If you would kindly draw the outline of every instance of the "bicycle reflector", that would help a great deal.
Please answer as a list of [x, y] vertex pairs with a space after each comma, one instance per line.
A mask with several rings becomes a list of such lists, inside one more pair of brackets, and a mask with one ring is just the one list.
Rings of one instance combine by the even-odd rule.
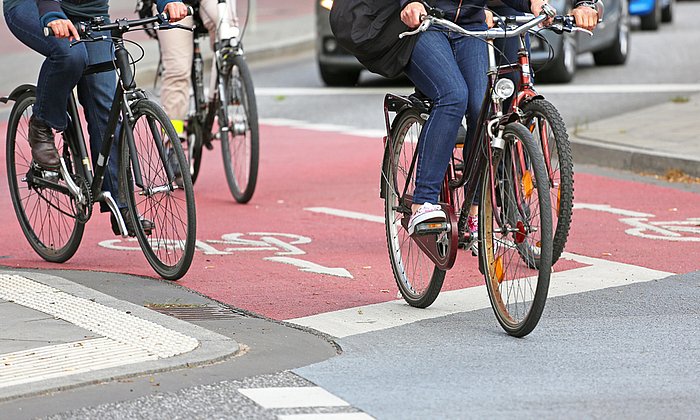
[[502, 78], [496, 82], [494, 89], [494, 94], [500, 99], [504, 100], [512, 96], [515, 90], [514, 83], [510, 79]]

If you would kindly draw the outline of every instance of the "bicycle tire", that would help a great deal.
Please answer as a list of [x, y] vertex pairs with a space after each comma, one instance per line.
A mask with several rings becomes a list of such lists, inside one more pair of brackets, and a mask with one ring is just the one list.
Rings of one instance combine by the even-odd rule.
[[550, 199], [552, 207], [553, 226], [554, 230], [552, 264], [557, 262], [565, 248], [568, 238], [573, 213], [574, 191], [574, 180], [573, 157], [570, 143], [565, 124], [560, 114], [554, 105], [544, 99], [535, 99], [526, 103], [522, 107], [524, 125], [529, 128], [535, 140], [544, 150], [546, 138], [550, 163], [547, 168], [550, 180]]
[[[410, 237], [407, 231], [402, 225], [401, 221], [406, 215], [397, 209], [400, 198], [397, 193], [403, 191], [409, 169], [423, 124], [423, 119], [418, 111], [411, 109], [399, 113], [391, 130], [393, 143], [384, 163], [382, 174], [383, 190], [385, 194], [385, 222], [387, 243], [393, 274], [402, 297], [412, 307], [425, 308], [431, 305], [437, 297], [442, 287], [446, 272], [437, 267], [434, 263], [418, 246]], [[415, 186], [415, 170], [413, 173], [409, 192]]]
[[[552, 243], [551, 211], [539, 211], [550, 208], [549, 183], [542, 155], [529, 130], [519, 123], [511, 123], [506, 126], [503, 136], [505, 146], [501, 153], [493, 153], [493, 165], [486, 168], [483, 176], [479, 214], [479, 249], [480, 267], [484, 275], [490, 302], [499, 323], [508, 334], [519, 338], [529, 334], [536, 326], [542, 314], [547, 296], [551, 271]], [[539, 255], [527, 255], [536, 251]]]
[[201, 122], [195, 117], [188, 119], [186, 134], [187, 138], [186, 139], [187, 149], [185, 153], [189, 164], [190, 173], [193, 186], [196, 181], [201, 167], [203, 142], [204, 131]]
[[[224, 81], [227, 98], [222, 98], [222, 106], [220, 112], [220, 134], [225, 172], [230, 191], [237, 203], [247, 203], [252, 197], [256, 187], [259, 161], [259, 130], [257, 106], [251, 74], [243, 56], [233, 56], [231, 70]], [[221, 130], [225, 126], [229, 130]]]
[[[82, 240], [85, 225], [74, 216], [76, 207], [75, 201], [71, 196], [52, 189], [34, 184], [30, 186], [30, 174], [40, 176], [31, 166], [32, 160], [31, 151], [28, 140], [28, 124], [36, 98], [34, 92], [27, 92], [16, 100], [9, 117], [6, 141], [6, 157], [8, 184], [14, 209], [22, 231], [30, 245], [39, 256], [49, 262], [62, 263], [68, 260], [75, 254]], [[56, 136], [56, 145], [69, 171], [85, 180], [80, 158], [74, 158], [77, 154], [72, 146], [63, 140], [60, 136]], [[57, 178], [57, 182], [66, 183]]]
[[[177, 280], [185, 274], [191, 265], [195, 249], [196, 235], [196, 219], [194, 195], [189, 171], [182, 171], [182, 188], [176, 186], [174, 176], [170, 179], [166, 167], [168, 161], [165, 144], [169, 144], [174, 151], [177, 162], [181, 168], [187, 167], [187, 161], [177, 134], [165, 112], [155, 103], [149, 100], [141, 100], [130, 106], [134, 119], [132, 131], [134, 138], [134, 143], [144, 186], [135, 185], [132, 160], [133, 156], [125, 132], [121, 136], [120, 183], [130, 212], [131, 222], [135, 229], [135, 235], [146, 258], [154, 270], [162, 277], [168, 280]], [[145, 232], [139, 220], [139, 216], [151, 220], [154, 226], [150, 233]], [[168, 139], [162, 138], [163, 133]]]

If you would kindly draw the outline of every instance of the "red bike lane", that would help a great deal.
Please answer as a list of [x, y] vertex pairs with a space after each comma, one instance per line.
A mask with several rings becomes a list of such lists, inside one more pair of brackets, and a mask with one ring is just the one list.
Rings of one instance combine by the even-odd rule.
[[[393, 300], [397, 291], [389, 264], [382, 220], [383, 202], [379, 197], [380, 165], [383, 151], [382, 140], [318, 130], [264, 125], [261, 129], [261, 159], [258, 186], [252, 201], [246, 205], [236, 204], [228, 192], [218, 146], [212, 151], [205, 151], [202, 171], [195, 187], [197, 204], [198, 246], [191, 269], [179, 284], [223, 302], [276, 319], [288, 319]], [[684, 273], [700, 270], [700, 195], [670, 188], [582, 173], [577, 173], [575, 183], [576, 207], [567, 252], [671, 273]], [[66, 269], [127, 273], [155, 277], [135, 241], [112, 236], [107, 216], [96, 212], [88, 223], [80, 249], [70, 261], [60, 265], [43, 262], [32, 250], [23, 236], [15, 217], [6, 182], [0, 184], [0, 216], [4, 221], [0, 239], [0, 263], [8, 267]], [[467, 252], [461, 252], [454, 267], [445, 278], [444, 290], [455, 290], [484, 284], [477, 269], [477, 260]], [[555, 265], [555, 272], [572, 270], [585, 264], [564, 259]], [[4, 122], [0, 127], [3, 137], [7, 127]], [[7, 179], [4, 163], [2, 179]]]

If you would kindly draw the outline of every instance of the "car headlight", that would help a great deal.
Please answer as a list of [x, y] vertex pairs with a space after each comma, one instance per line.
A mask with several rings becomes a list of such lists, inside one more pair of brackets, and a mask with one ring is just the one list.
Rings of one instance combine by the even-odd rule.
[[504, 78], [500, 78], [496, 83], [494, 89], [494, 94], [499, 98], [504, 100], [512, 96], [515, 90], [514, 83], [510, 79]]
[[329, 10], [330, 10], [333, 4], [333, 0], [320, 0], [320, 5], [325, 8]]

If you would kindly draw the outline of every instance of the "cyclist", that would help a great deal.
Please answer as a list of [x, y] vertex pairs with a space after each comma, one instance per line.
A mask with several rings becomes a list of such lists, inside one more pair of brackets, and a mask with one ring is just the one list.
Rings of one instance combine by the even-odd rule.
[[[80, 39], [74, 22], [99, 17], [108, 18], [108, 0], [3, 0], [3, 10], [8, 29], [23, 43], [46, 57], [39, 74], [36, 90], [36, 100], [30, 120], [28, 137], [34, 162], [43, 169], [57, 171], [60, 165], [59, 154], [54, 142], [54, 131], [64, 131], [68, 125], [66, 109], [73, 87], [78, 87], [78, 98], [84, 110], [88, 126], [92, 161], [97, 162], [116, 86], [116, 73], [112, 71], [83, 76], [83, 72], [87, 65], [112, 60], [113, 50], [111, 43], [105, 42], [80, 43], [71, 47], [69, 41]], [[126, 223], [130, 236], [135, 234], [126, 205], [120, 198], [118, 191], [118, 168], [116, 159], [112, 159], [108, 164], [102, 189], [109, 192], [115, 200]], [[187, 16], [187, 8], [183, 3], [170, 0], [158, 0], [159, 10], [168, 12], [173, 22]], [[111, 221], [113, 233], [120, 235], [118, 223], [112, 215]], [[144, 229], [148, 230], [154, 226], [150, 220], [140, 219]], [[56, 37], [44, 37], [43, 27], [51, 28]], [[115, 140], [111, 156], [116, 156], [118, 144]], [[109, 212], [108, 206], [102, 201], [101, 212]]]
[[[445, 221], [446, 215], [437, 203], [445, 172], [449, 163], [462, 118], [466, 115], [467, 125], [467, 141], [471, 141], [475, 134], [480, 107], [487, 85], [488, 58], [486, 45], [482, 40], [434, 30], [428, 30], [420, 35], [404, 72], [420, 91], [432, 100], [433, 106], [431, 113], [420, 135], [415, 187], [411, 217], [408, 228], [409, 234], [413, 234], [417, 224], [427, 221]], [[446, 13], [446, 18], [469, 30], [487, 30], [485, 7], [487, 0], [436, 0], [431, 3]], [[427, 14], [425, 5], [420, 0], [399, 0], [401, 7], [401, 21], [412, 29], [420, 25], [422, 16]], [[519, 11], [539, 14], [547, 0], [501, 0], [507, 5]], [[582, 7], [577, 13], [576, 24], [587, 29], [592, 29], [597, 21], [596, 11], [590, 7]], [[477, 205], [471, 205], [467, 226], [474, 235], [477, 229]]]
[[[163, 108], [170, 117], [174, 127], [180, 136], [184, 136], [185, 127], [184, 121], [187, 116], [190, 103], [191, 75], [193, 56], [193, 36], [197, 35], [190, 31], [165, 31], [158, 34], [159, 43], [163, 68], [160, 97]], [[209, 36], [212, 47], [217, 39], [217, 29], [220, 29], [220, 18], [225, 19], [226, 27], [230, 27], [233, 32], [229, 35], [238, 38], [238, 26], [235, 1], [227, 1], [229, 11], [228, 16], [219, 17], [218, 0], [185, 0], [186, 3], [193, 6], [207, 31]], [[194, 26], [194, 16], [183, 19], [181, 23], [184, 26]], [[213, 67], [210, 92], [214, 92], [216, 72]]]

